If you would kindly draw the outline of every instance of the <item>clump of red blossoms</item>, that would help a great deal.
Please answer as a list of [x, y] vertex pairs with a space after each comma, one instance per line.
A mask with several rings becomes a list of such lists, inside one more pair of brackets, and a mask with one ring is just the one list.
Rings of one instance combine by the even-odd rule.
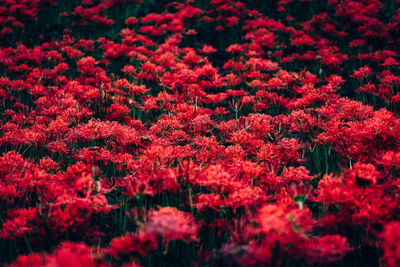
[[350, 1], [292, 0], [267, 1], [215, 0], [142, 1], [138, 0], [18, 0], [1, 1], [0, 11], [0, 266], [156, 266], [399, 266], [400, 192], [400, 2], [393, 0]]

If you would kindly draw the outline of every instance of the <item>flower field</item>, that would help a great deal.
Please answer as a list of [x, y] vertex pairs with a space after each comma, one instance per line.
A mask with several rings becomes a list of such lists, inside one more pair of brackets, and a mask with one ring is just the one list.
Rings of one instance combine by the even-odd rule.
[[390, 0], [195, 0], [0, 0], [0, 266], [269, 266], [274, 267], [331, 266], [400, 266], [400, 38], [400, 1]]

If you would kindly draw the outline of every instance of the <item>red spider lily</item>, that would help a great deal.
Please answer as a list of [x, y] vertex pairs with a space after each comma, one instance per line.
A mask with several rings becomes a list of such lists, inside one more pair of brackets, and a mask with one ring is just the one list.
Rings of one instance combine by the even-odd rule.
[[400, 260], [398, 256], [399, 247], [397, 241], [396, 243], [399, 226], [400, 228], [399, 222], [395, 221], [387, 223], [384, 227], [384, 230], [380, 236], [382, 240], [381, 245], [384, 251], [384, 254], [382, 258], [382, 262], [387, 266], [389, 267], [396, 266], [400, 263]]
[[157, 249], [157, 243], [156, 236], [145, 233], [141, 233], [137, 234], [127, 234], [124, 236], [115, 238], [110, 242], [110, 246], [104, 252], [113, 256], [114, 258], [119, 259], [119, 255], [127, 254], [131, 254], [132, 252], [136, 252], [140, 255], [145, 256], [150, 252]]
[[365, 164], [358, 162], [353, 166], [353, 170], [350, 171], [350, 176], [353, 182], [359, 184], [365, 184], [365, 183], [369, 184], [374, 185], [377, 183], [377, 179], [379, 174], [376, 170], [376, 167], [372, 164]]
[[182, 212], [172, 207], [163, 207], [156, 210], [152, 210], [148, 215], [148, 221], [143, 227], [143, 231], [150, 234], [152, 233], [161, 235], [163, 237], [163, 241], [166, 243], [171, 240], [176, 239], [181, 239], [189, 241], [197, 241], [198, 227], [194, 221], [189, 213]]
[[69, 266], [70, 264], [76, 266], [102, 266], [100, 256], [93, 251], [93, 249], [82, 243], [63, 242], [60, 247], [55, 250], [53, 254], [48, 254], [42, 255], [38, 253], [34, 253], [29, 255], [24, 255], [19, 257], [14, 264], [9, 266]]
[[1, 39], [0, 44], [0, 125], [0, 215], [2, 219], [0, 264], [29, 265], [145, 266], [160, 262], [170, 265], [320, 266], [331, 265], [367, 265], [365, 254], [375, 263], [390, 266], [398, 264], [395, 240], [399, 217], [400, 172], [399, 69], [399, 6], [389, 1], [307, 1], [283, 0], [268, 4], [259, 0], [240, 1], [222, 0], [163, 3], [159, 1], [89, 0], [75, 2], [26, 0], [18, 1], [7, 0], [0, 8]]

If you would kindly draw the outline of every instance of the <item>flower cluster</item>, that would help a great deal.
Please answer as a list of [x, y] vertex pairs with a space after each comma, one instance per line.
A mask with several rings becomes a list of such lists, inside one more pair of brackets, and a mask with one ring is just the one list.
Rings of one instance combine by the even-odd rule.
[[0, 7], [0, 222], [0, 265], [23, 266], [149, 266], [164, 264], [168, 266], [360, 266], [379, 265], [393, 267], [400, 265], [398, 237], [400, 228], [400, 114], [400, 1], [307, 0], [249, 1], [227, 0], [198, 1], [84, 0], [5, 0]]

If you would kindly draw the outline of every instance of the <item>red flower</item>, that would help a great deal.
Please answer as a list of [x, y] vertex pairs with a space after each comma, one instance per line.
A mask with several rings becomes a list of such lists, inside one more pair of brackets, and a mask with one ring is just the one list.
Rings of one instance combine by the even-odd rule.
[[158, 234], [162, 236], [164, 243], [174, 240], [179, 239], [189, 241], [198, 241], [198, 230], [199, 226], [195, 222], [192, 217], [190, 213], [180, 211], [173, 207], [161, 207], [157, 210], [153, 210], [149, 213], [148, 218], [148, 222], [144, 225], [142, 229], [144, 233], [153, 234]]
[[78, 70], [84, 75], [92, 75], [94, 72], [94, 66], [97, 64], [95, 59], [94, 58], [89, 56], [90, 57], [85, 57], [79, 60], [78, 63]]
[[216, 52], [217, 51], [216, 49], [209, 45], [206, 45], [206, 43], [200, 51], [201, 52], [204, 54], [211, 54]]
[[400, 246], [398, 242], [400, 235], [400, 222], [396, 221], [392, 221], [394, 222], [389, 222], [384, 225], [384, 230], [380, 236], [382, 240], [381, 242], [381, 246], [384, 251], [383, 255], [382, 260], [385, 266], [390, 267], [400, 266]]

